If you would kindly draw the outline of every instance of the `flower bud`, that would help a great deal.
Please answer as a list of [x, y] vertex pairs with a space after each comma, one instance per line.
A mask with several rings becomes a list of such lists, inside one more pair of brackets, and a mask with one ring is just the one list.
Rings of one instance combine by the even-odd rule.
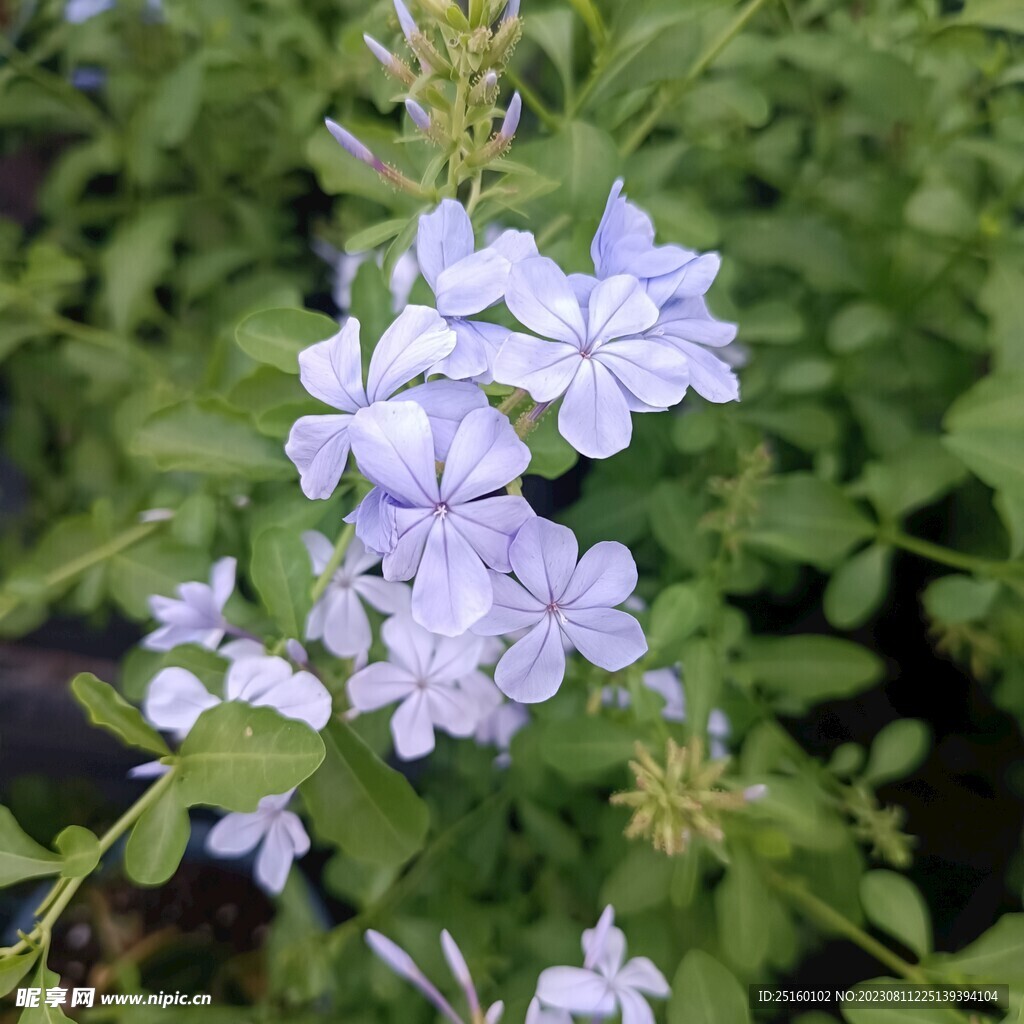
[[522, 109], [522, 99], [517, 91], [510, 102], [497, 137], [506, 144], [511, 142], [518, 128]]
[[497, 97], [498, 81], [498, 75], [494, 70], [490, 70], [477, 81], [470, 93], [470, 104], [476, 106], [488, 106], [494, 103]]
[[326, 119], [325, 123], [332, 136], [347, 152], [358, 160], [372, 167], [380, 173], [384, 172], [385, 166], [370, 150], [353, 135], [340, 125], [330, 119]]
[[402, 0], [393, 0], [395, 9], [401, 29], [407, 41], [411, 44], [414, 36], [421, 34], [418, 26], [405, 4]]
[[410, 118], [417, 127], [426, 134], [430, 133], [432, 125], [431, 118], [427, 111], [415, 100], [409, 98], [405, 100], [405, 106]]
[[502, 22], [506, 22], [510, 20], [518, 18], [520, 9], [520, 0], [509, 0], [508, 4], [507, 4], [502, 16]]
[[369, 34], [364, 34], [363, 38], [367, 47], [374, 56], [382, 65], [387, 72], [407, 85], [411, 85], [415, 80], [415, 76], [406, 64], [396, 55], [392, 53]]

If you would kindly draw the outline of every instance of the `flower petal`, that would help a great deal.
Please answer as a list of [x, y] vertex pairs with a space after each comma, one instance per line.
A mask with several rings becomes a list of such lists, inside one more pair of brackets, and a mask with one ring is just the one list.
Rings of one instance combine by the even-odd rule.
[[150, 682], [143, 707], [145, 717], [152, 725], [161, 730], [183, 734], [189, 731], [203, 711], [220, 703], [220, 699], [211, 693], [193, 673], [177, 666], [161, 670]]
[[503, 232], [492, 242], [488, 248], [499, 253], [512, 263], [520, 262], [526, 259], [539, 256], [539, 252], [533, 234], [527, 231], [521, 231], [509, 229]]
[[472, 411], [464, 419], [457, 430], [449, 451], [440, 485], [440, 497], [446, 504], [456, 505], [471, 501], [503, 487], [522, 473], [530, 463], [530, 451], [517, 435], [507, 417], [496, 409], [488, 407]]
[[375, 348], [370, 361], [367, 378], [367, 396], [370, 403], [382, 401], [450, 353], [456, 344], [456, 337], [441, 316], [432, 307], [409, 305], [386, 330]]
[[546, 341], [524, 334], [513, 332], [508, 335], [494, 360], [493, 371], [494, 380], [500, 383], [525, 388], [536, 402], [550, 402], [560, 397], [570, 385], [581, 365], [580, 351], [576, 344]]
[[578, 348], [584, 347], [587, 334], [578, 301], [563, 271], [550, 259], [540, 257], [525, 260], [513, 266], [509, 276], [505, 297], [508, 308], [521, 323], [541, 336], [573, 344]]
[[534, 703], [547, 700], [557, 692], [565, 674], [565, 655], [559, 630], [552, 614], [547, 613], [534, 626], [503, 655], [495, 669], [495, 682], [505, 695], [521, 703]]
[[416, 253], [423, 276], [435, 291], [439, 275], [447, 268], [472, 253], [475, 245], [471, 221], [463, 206], [454, 200], [444, 199], [434, 212], [420, 217], [417, 234]]
[[414, 402], [379, 402], [354, 417], [349, 429], [352, 444], [363, 475], [408, 506], [433, 507], [439, 502], [432, 434], [427, 414]]
[[479, 719], [479, 705], [472, 695], [454, 686], [430, 686], [426, 692], [431, 718], [435, 725], [453, 736], [464, 738], [470, 736], [476, 729]]
[[245, 658], [234, 661], [229, 667], [225, 679], [225, 696], [228, 701], [237, 700], [253, 704], [268, 691], [281, 683], [290, 679], [292, 675], [292, 667], [284, 658], [273, 656], [260, 656], [252, 658]]
[[410, 588], [402, 583], [388, 581], [375, 576], [363, 575], [355, 579], [352, 586], [356, 593], [366, 602], [376, 609], [388, 615], [393, 615], [408, 610], [411, 598]]
[[385, 580], [392, 582], [412, 579], [418, 569], [423, 556], [424, 547], [435, 519], [432, 511], [428, 509], [386, 506], [387, 516], [393, 525], [394, 546], [383, 558], [382, 568]]
[[[357, 536], [350, 541], [342, 562], [342, 568], [351, 580], [357, 578], [381, 562], [381, 556], [367, 549], [363, 542]], [[319, 570], [314, 569], [315, 573], [322, 572], [323, 568]]]
[[283, 890], [295, 856], [295, 851], [289, 831], [279, 816], [275, 816], [257, 855], [254, 867], [254, 876], [257, 882], [266, 892], [276, 895]]
[[604, 365], [628, 391], [646, 405], [667, 409], [682, 400], [689, 382], [689, 376], [686, 359], [667, 344], [639, 338], [612, 342], [599, 348], [592, 359]]
[[562, 623], [562, 629], [583, 656], [593, 664], [610, 671], [619, 670], [639, 659], [648, 649], [641, 627], [635, 618], [627, 613], [613, 609], [602, 608], [598, 609], [565, 609], [566, 621]]
[[500, 572], [511, 572], [509, 557], [510, 544], [524, 523], [534, 515], [532, 508], [524, 498], [517, 496], [497, 496], [471, 502], [467, 504], [450, 506], [449, 517], [487, 566]]
[[322, 637], [326, 649], [338, 657], [352, 657], [369, 649], [372, 643], [372, 632], [368, 618], [357, 594], [351, 587], [338, 587], [331, 589], [324, 601], [324, 613]]
[[404, 699], [417, 690], [416, 681], [412, 674], [404, 667], [387, 662], [379, 662], [367, 666], [352, 675], [348, 680], [347, 689], [348, 695], [353, 707], [362, 712], [373, 711]]
[[404, 760], [410, 760], [425, 756], [435, 748], [434, 728], [425, 691], [417, 690], [404, 700], [392, 717], [390, 727], [397, 755]]
[[300, 379], [307, 392], [339, 411], [353, 413], [368, 403], [363, 386], [360, 347], [360, 322], [351, 316], [338, 333], [329, 339], [306, 348], [299, 355]]
[[732, 401], [738, 401], [740, 396], [739, 383], [735, 373], [725, 362], [698, 345], [682, 341], [669, 342], [686, 357], [690, 383], [699, 394], [707, 400], [719, 404]]
[[457, 637], [436, 637], [425, 674], [433, 681], [445, 684], [453, 684], [476, 669], [479, 663], [484, 640], [471, 632]]
[[327, 499], [333, 493], [344, 471], [350, 450], [349, 427], [352, 418], [351, 414], [301, 416], [292, 426], [285, 447], [285, 453], [299, 471], [303, 493], [310, 499]]
[[301, 538], [310, 557], [311, 567], [313, 574], [319, 576], [329, 563], [333, 554], [333, 545], [325, 535], [317, 531], [310, 530], [302, 533]]
[[621, 986], [647, 993], [655, 997], [664, 998], [670, 996], [670, 987], [664, 976], [648, 957], [636, 957], [629, 960], [617, 973], [615, 979], [616, 987]]
[[581, 968], [565, 967], [552, 967], [541, 972], [537, 986], [537, 996], [544, 1004], [578, 1014], [589, 1014], [609, 1016], [615, 1012], [616, 1000], [606, 980], [592, 971]]
[[737, 331], [736, 324], [715, 319], [708, 310], [704, 299], [698, 296], [675, 300], [662, 307], [655, 330], [656, 333], [678, 340], [716, 347], [727, 345], [735, 339]]
[[205, 847], [208, 852], [221, 857], [238, 857], [250, 852], [261, 842], [270, 827], [272, 819], [269, 815], [258, 811], [249, 813], [232, 812], [227, 814], [212, 826], [205, 839]]
[[473, 633], [483, 636], [501, 636], [536, 624], [546, 613], [546, 604], [508, 576], [492, 571], [490, 575], [493, 593], [493, 602], [489, 612], [471, 627]]
[[599, 282], [590, 294], [588, 309], [588, 341], [595, 346], [613, 339], [638, 335], [652, 326], [658, 319], [658, 309], [647, 295], [640, 281], [629, 275], [616, 275]]
[[485, 249], [468, 256], [444, 270], [438, 277], [435, 289], [437, 310], [443, 317], [462, 317], [476, 314], [500, 301], [504, 295], [512, 265], [510, 261], [494, 249]]
[[635, 562], [628, 548], [618, 542], [606, 541], [597, 543], [584, 554], [559, 600], [560, 605], [564, 610], [589, 608], [614, 607], [625, 602], [635, 589], [638, 576]]
[[578, 452], [592, 458], [606, 458], [628, 447], [632, 433], [630, 411], [616, 380], [609, 370], [594, 359], [582, 360], [578, 372], [566, 393], [559, 411], [558, 425], [560, 433]]
[[652, 1010], [642, 996], [630, 989], [619, 989], [616, 984], [618, 999], [621, 1011], [621, 1024], [655, 1024], [655, 1018]]
[[414, 620], [429, 631], [447, 636], [458, 636], [467, 630], [489, 610], [493, 599], [490, 578], [479, 556], [451, 522], [436, 516], [429, 532], [414, 584], [411, 607]]
[[226, 557], [219, 560], [212, 566], [210, 576], [210, 589], [215, 605], [221, 611], [235, 589], [237, 561], [234, 557]]
[[383, 556], [393, 548], [395, 541], [392, 535], [395, 520], [391, 514], [393, 506], [386, 492], [381, 488], [374, 486], [354, 510], [343, 518], [346, 523], [356, 523], [356, 537], [363, 543], [367, 550]]
[[[432, 431], [436, 461], [445, 462], [456, 431], [464, 418], [473, 410], [487, 407], [489, 403], [483, 391], [474, 384], [458, 380], [431, 380], [426, 383], [412, 387], [395, 396], [392, 401], [413, 401], [426, 412]], [[446, 372], [435, 367], [436, 372]]]
[[578, 557], [578, 543], [572, 529], [536, 516], [523, 525], [510, 548], [510, 560], [512, 568], [521, 583], [544, 605], [560, 600], [573, 575]]

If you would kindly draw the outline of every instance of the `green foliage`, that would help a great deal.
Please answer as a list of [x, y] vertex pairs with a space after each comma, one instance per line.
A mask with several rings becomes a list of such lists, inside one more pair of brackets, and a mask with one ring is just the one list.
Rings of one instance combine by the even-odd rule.
[[154, 803], [144, 811], [132, 829], [125, 848], [125, 869], [134, 882], [144, 885], [161, 885], [174, 874], [185, 852], [191, 831], [188, 812], [176, 787], [172, 786], [164, 791]]
[[91, 723], [111, 732], [128, 745], [160, 756], [171, 754], [169, 749], [157, 731], [147, 724], [138, 709], [129, 703], [109, 685], [90, 673], [80, 673], [71, 682], [72, 694], [88, 715]]

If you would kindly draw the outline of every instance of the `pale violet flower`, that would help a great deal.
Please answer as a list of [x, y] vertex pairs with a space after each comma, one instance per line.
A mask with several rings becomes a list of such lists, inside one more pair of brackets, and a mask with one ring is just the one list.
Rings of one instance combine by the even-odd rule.
[[[317, 732], [327, 724], [332, 712], [331, 696], [321, 682], [308, 671], [295, 672], [287, 661], [278, 657], [247, 657], [232, 663], [226, 672], [224, 700], [271, 707], [283, 716], [304, 722]], [[144, 715], [153, 726], [183, 739], [204, 711], [221, 703], [221, 698], [211, 693], [193, 673], [181, 667], [169, 667], [160, 671], [150, 683], [143, 706]]]
[[310, 847], [310, 839], [299, 817], [287, 809], [294, 791], [282, 794], [267, 796], [260, 800], [256, 811], [248, 813], [234, 812], [228, 813], [213, 826], [207, 836], [205, 844], [207, 851], [217, 857], [232, 858], [243, 856], [259, 847], [254, 866], [254, 876], [260, 887], [273, 896], [282, 891], [294, 860], [305, 855]]
[[358, 320], [350, 317], [337, 334], [302, 351], [299, 356], [300, 380], [308, 392], [336, 410], [335, 414], [302, 416], [292, 427], [285, 450], [300, 472], [302, 489], [309, 498], [328, 498], [334, 490], [344, 470], [350, 448], [349, 427], [354, 413], [378, 401], [385, 400], [452, 350], [456, 338], [435, 311], [423, 306], [409, 306], [385, 332], [373, 351], [364, 388]]
[[[736, 324], [716, 320], [710, 313], [703, 297], [715, 279], [721, 262], [717, 253], [702, 254], [674, 245], [654, 246], [655, 229], [648, 215], [622, 196], [623, 181], [619, 179], [612, 187], [603, 217], [592, 242], [591, 253], [598, 280], [626, 272], [637, 277], [659, 309], [658, 321], [645, 336], [670, 345], [686, 358], [690, 386], [707, 400], [718, 403], [739, 400], [739, 385], [725, 354], [720, 358], [706, 349], [727, 346], [736, 337]], [[596, 283], [595, 278], [573, 274], [570, 279], [578, 297], [585, 303]]]
[[444, 199], [433, 213], [421, 216], [418, 227], [417, 250], [420, 269], [435, 295], [437, 309], [459, 338], [453, 350], [433, 366], [433, 371], [454, 379], [476, 379], [488, 384], [492, 379], [492, 367], [497, 351], [509, 333], [508, 328], [470, 318], [503, 300], [512, 265], [538, 254], [532, 234], [508, 229], [500, 235], [486, 248], [476, 253], [472, 224], [464, 207], [454, 200]]
[[356, 532], [371, 550], [383, 550], [383, 575], [390, 581], [414, 579], [411, 608], [414, 620], [430, 631], [454, 637], [461, 634], [491, 609], [492, 587], [487, 568], [508, 572], [510, 540], [533, 513], [524, 498], [506, 495], [487, 497], [519, 476], [529, 464], [530, 454], [503, 414], [489, 407], [473, 410], [461, 421], [451, 442], [439, 481], [436, 468], [435, 433], [426, 413], [416, 402], [381, 402], [355, 415], [349, 430], [356, 459], [362, 474], [376, 486], [378, 494], [368, 496], [360, 506]]
[[582, 942], [584, 956], [584, 968], [554, 967], [543, 971], [538, 979], [537, 998], [546, 1007], [576, 1014], [586, 1014], [599, 1018], [611, 1017], [619, 1011], [622, 1024], [654, 1024], [654, 1016], [646, 997], [668, 998], [670, 991], [667, 981], [655, 965], [646, 957], [635, 957], [625, 962], [626, 946], [624, 933], [613, 925], [614, 911], [608, 906], [595, 928], [584, 932]]
[[114, 7], [117, 0], [67, 0], [64, 10], [64, 20], [73, 24], [80, 24]]
[[573, 1024], [573, 1018], [567, 1011], [544, 1007], [538, 998], [534, 997], [529, 1004], [524, 1024]]
[[[408, 953], [387, 937], [373, 930], [368, 930], [365, 934], [366, 942], [375, 955], [385, 963], [390, 970], [416, 987], [450, 1024], [464, 1024], [463, 1019], [426, 976]], [[473, 980], [462, 952], [448, 931], [444, 930], [441, 934], [442, 951], [450, 972], [464, 994], [472, 1023], [481, 1021], [485, 1024], [500, 1024], [505, 1005], [500, 1001], [493, 1004], [484, 1013]]]
[[371, 664], [351, 676], [348, 682], [348, 694], [353, 708], [360, 712], [373, 711], [397, 702], [399, 706], [391, 718], [391, 731], [398, 756], [405, 760], [423, 757], [434, 749], [436, 727], [458, 737], [468, 737], [473, 733], [481, 715], [480, 687], [491, 683], [477, 669], [481, 644], [479, 637], [467, 634], [456, 637], [446, 637], [431, 633], [403, 614], [386, 620], [380, 632], [388, 651], [388, 661]]
[[178, 599], [155, 595], [148, 598], [152, 616], [163, 625], [142, 639], [141, 645], [149, 650], [168, 651], [182, 644], [196, 644], [214, 650], [223, 638], [228, 627], [222, 611], [235, 587], [236, 559], [229, 556], [218, 561], [212, 567], [208, 584], [197, 582], [187, 582], [177, 587]]
[[[353, 538], [338, 569], [334, 572], [323, 595], [311, 609], [305, 627], [306, 637], [310, 640], [322, 639], [327, 650], [339, 657], [353, 657], [369, 650], [372, 642], [372, 633], [364, 602], [381, 612], [392, 615], [408, 607], [410, 599], [409, 587], [404, 584], [389, 582], [368, 572], [380, 562], [380, 556], [366, 550], [359, 538]], [[333, 545], [324, 534], [309, 530], [301, 535], [310, 556], [313, 573], [318, 576], [325, 570], [333, 555]]]
[[628, 447], [632, 433], [631, 412], [661, 411], [680, 402], [686, 391], [688, 379], [686, 359], [671, 346], [642, 337], [658, 320], [658, 309], [635, 276], [617, 275], [596, 283], [583, 310], [564, 272], [550, 259], [536, 257], [514, 265], [509, 277], [505, 303], [519, 321], [542, 338], [519, 333], [509, 334], [494, 362], [494, 380], [525, 389], [536, 402], [548, 404], [562, 397], [558, 418], [559, 433], [580, 453], [593, 458], [606, 458]]
[[493, 608], [471, 628], [480, 635], [495, 635], [526, 628], [530, 630], [503, 655], [495, 670], [495, 682], [506, 695], [519, 702], [530, 703], [546, 700], [558, 690], [565, 672], [565, 654], [561, 639], [563, 632], [587, 661], [613, 672], [640, 659], [648, 647], [636, 618], [615, 608], [630, 596], [638, 580], [635, 563], [627, 548], [618, 542], [600, 542], [587, 551], [577, 565], [578, 545], [572, 530], [537, 517], [524, 523], [510, 548], [509, 560], [519, 582], [492, 571]]

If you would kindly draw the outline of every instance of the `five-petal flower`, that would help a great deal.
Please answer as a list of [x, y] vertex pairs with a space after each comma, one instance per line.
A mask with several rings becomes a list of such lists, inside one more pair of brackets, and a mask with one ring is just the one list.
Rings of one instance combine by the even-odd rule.
[[[285, 717], [301, 721], [318, 731], [326, 725], [332, 710], [331, 696], [321, 682], [308, 671], [294, 672], [287, 660], [277, 657], [247, 657], [233, 662], [226, 671], [224, 700], [271, 707]], [[146, 719], [157, 728], [184, 738], [203, 711], [220, 703], [222, 699], [211, 693], [193, 673], [179, 666], [162, 669], [150, 682], [143, 708]]]
[[618, 542], [600, 542], [587, 551], [577, 564], [578, 544], [571, 529], [536, 517], [524, 523], [510, 548], [509, 559], [519, 582], [492, 571], [493, 608], [471, 628], [480, 635], [498, 635], [529, 627], [529, 631], [502, 656], [495, 670], [495, 682], [506, 695], [522, 703], [545, 701], [558, 690], [566, 670], [562, 633], [588, 661], [611, 672], [637, 661], [648, 648], [637, 619], [615, 608], [629, 597], [637, 582], [636, 564], [627, 548]]
[[[407, 607], [410, 599], [409, 589], [405, 584], [390, 582], [368, 572], [380, 562], [380, 556], [368, 551], [358, 538], [352, 538], [340, 567], [334, 572], [323, 595], [311, 609], [305, 627], [306, 638], [310, 640], [322, 639], [327, 650], [339, 657], [354, 657], [368, 651], [372, 642], [372, 632], [363, 602], [386, 614], [395, 614]], [[324, 572], [332, 557], [333, 547], [327, 537], [317, 531], [308, 531], [301, 536], [310, 555], [314, 575]]]
[[372, 711], [400, 701], [391, 721], [391, 730], [398, 756], [405, 760], [421, 757], [432, 751], [435, 745], [434, 729], [441, 728], [455, 736], [466, 737], [473, 733], [483, 712], [479, 689], [492, 684], [477, 670], [482, 644], [481, 638], [468, 634], [456, 637], [444, 637], [427, 631], [406, 616], [400, 615], [386, 620], [381, 632], [390, 660], [372, 664], [350, 676], [347, 693], [353, 706], [359, 712]]
[[585, 959], [583, 968], [555, 967], [543, 971], [538, 980], [537, 997], [544, 1006], [572, 1013], [608, 1017], [620, 1011], [623, 1024], [654, 1024], [654, 1015], [645, 997], [667, 998], [670, 990], [665, 978], [651, 960], [645, 957], [636, 957], [624, 962], [626, 951], [625, 937], [621, 930], [613, 926], [613, 910], [608, 906], [595, 928], [584, 932], [582, 943]]
[[514, 332], [504, 341], [494, 363], [494, 380], [526, 389], [535, 401], [546, 404], [563, 397], [558, 416], [559, 433], [579, 452], [593, 458], [605, 458], [627, 447], [632, 435], [631, 413], [663, 410], [681, 401], [689, 382], [685, 358], [672, 347], [642, 337], [658, 320], [658, 309], [637, 278], [623, 273], [596, 283], [583, 310], [568, 278], [552, 260], [539, 257], [516, 264], [510, 273], [505, 302], [519, 321], [542, 338]]
[[491, 381], [493, 362], [499, 348], [509, 333], [508, 328], [470, 318], [500, 301], [504, 297], [510, 271], [515, 262], [539, 255], [531, 233], [511, 230], [505, 231], [486, 248], [476, 253], [472, 223], [462, 204], [445, 198], [434, 212], [421, 217], [418, 226], [417, 250], [421, 271], [435, 295], [437, 309], [457, 335], [457, 342], [452, 352], [434, 365], [433, 371], [454, 379], [476, 379], [486, 383]]
[[426, 413], [414, 402], [393, 402], [376, 404], [355, 416], [349, 430], [360, 471], [379, 489], [360, 505], [356, 532], [371, 550], [383, 551], [383, 576], [389, 581], [414, 579], [411, 607], [413, 618], [428, 630], [448, 636], [460, 635], [490, 609], [493, 594], [486, 566], [501, 572], [509, 572], [509, 545], [519, 528], [533, 513], [524, 498], [505, 495], [484, 497], [506, 486], [526, 469], [531, 456], [504, 415], [488, 406], [468, 413], [455, 431], [439, 481], [436, 468], [435, 435]]
[[212, 567], [208, 584], [188, 581], [177, 588], [178, 600], [153, 594], [148, 600], [152, 616], [163, 625], [142, 639], [142, 646], [151, 650], [168, 651], [177, 646], [190, 643], [215, 649], [224, 637], [228, 625], [223, 614], [223, 608], [234, 590], [237, 559], [230, 557], [218, 560]]
[[292, 427], [285, 449], [286, 453], [300, 471], [302, 490], [309, 498], [328, 498], [333, 492], [344, 470], [350, 448], [349, 427], [355, 412], [376, 402], [385, 400], [450, 352], [457, 339], [436, 311], [422, 306], [408, 306], [384, 333], [373, 351], [364, 388], [361, 356], [359, 320], [350, 317], [337, 334], [302, 351], [299, 356], [300, 380], [308, 392], [336, 410], [336, 414], [307, 415], [298, 419]]
[[232, 812], [227, 814], [210, 829], [205, 842], [206, 851], [218, 857], [231, 858], [243, 856], [260, 847], [253, 866], [256, 882], [267, 892], [275, 896], [283, 890], [293, 861], [307, 853], [310, 847], [309, 837], [299, 817], [287, 809], [294, 791], [282, 794], [267, 796], [260, 800], [256, 811], [248, 813]]

